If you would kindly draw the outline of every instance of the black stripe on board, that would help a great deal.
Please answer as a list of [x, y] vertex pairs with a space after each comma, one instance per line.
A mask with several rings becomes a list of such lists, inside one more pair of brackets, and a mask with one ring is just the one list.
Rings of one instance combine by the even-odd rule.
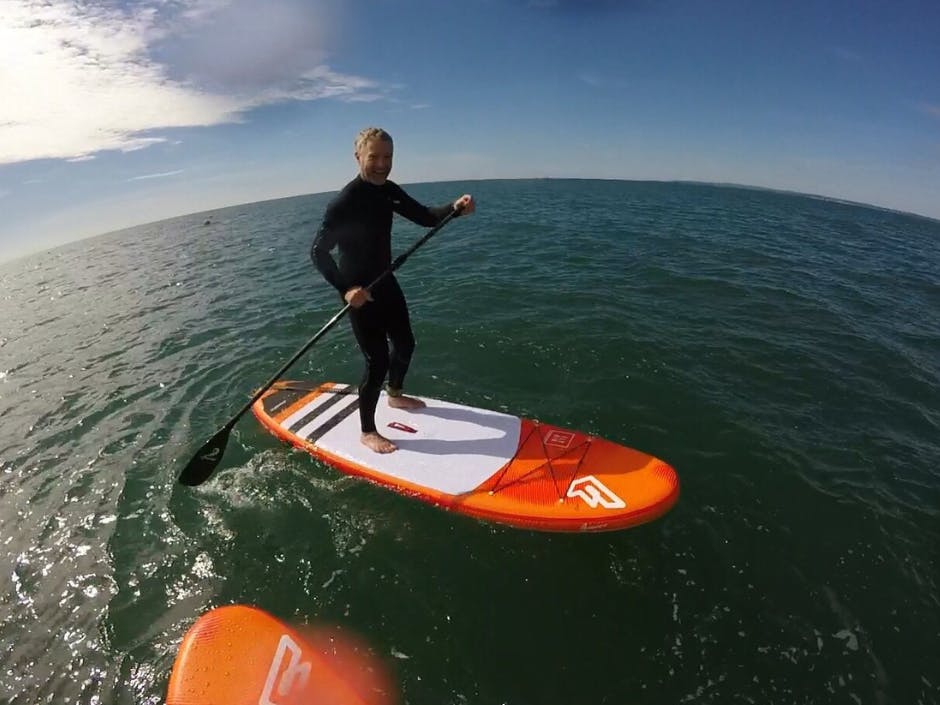
[[280, 410], [292, 404], [303, 395], [302, 391], [290, 389], [279, 389], [279, 390], [264, 397], [262, 401], [263, 408], [268, 415], [273, 417]]
[[[265, 412], [272, 417], [285, 408], [291, 405], [299, 399], [306, 393], [323, 390], [325, 386], [323, 383], [296, 381], [278, 381], [271, 387], [274, 391], [263, 398], [262, 403]], [[358, 389], [353, 387], [343, 389], [337, 386], [328, 393], [341, 394], [358, 394]]]
[[328, 394], [332, 394], [332, 398], [328, 399], [325, 403], [321, 404], [290, 426], [290, 431], [295, 433], [318, 416], [344, 398], [344, 393], [351, 389], [351, 385], [344, 385], [335, 392], [325, 392]]
[[359, 401], [358, 397], [354, 402], [341, 410], [306, 436], [306, 441], [315, 442], [329, 431], [335, 427], [359, 408]]

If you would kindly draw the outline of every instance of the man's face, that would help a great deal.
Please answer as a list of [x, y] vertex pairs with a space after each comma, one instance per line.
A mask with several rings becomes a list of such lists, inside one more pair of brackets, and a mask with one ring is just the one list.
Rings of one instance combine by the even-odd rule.
[[377, 185], [382, 185], [387, 179], [392, 167], [393, 151], [392, 143], [379, 139], [372, 139], [363, 144], [355, 155], [359, 165], [361, 177], [367, 182]]

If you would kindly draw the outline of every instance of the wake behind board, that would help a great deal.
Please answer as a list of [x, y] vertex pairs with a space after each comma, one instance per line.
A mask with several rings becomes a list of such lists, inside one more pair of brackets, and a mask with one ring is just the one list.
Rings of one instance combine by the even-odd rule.
[[556, 531], [600, 531], [626, 528], [655, 519], [669, 510], [678, 499], [679, 483], [673, 467], [650, 455], [591, 435], [503, 413], [422, 397], [427, 407], [411, 411], [389, 408], [383, 391], [376, 413], [376, 428], [399, 447], [396, 452], [379, 454], [361, 444], [356, 387], [352, 385], [281, 381], [272, 386], [251, 408], [268, 431], [345, 473], [360, 476], [413, 497], [462, 514], [523, 528]]

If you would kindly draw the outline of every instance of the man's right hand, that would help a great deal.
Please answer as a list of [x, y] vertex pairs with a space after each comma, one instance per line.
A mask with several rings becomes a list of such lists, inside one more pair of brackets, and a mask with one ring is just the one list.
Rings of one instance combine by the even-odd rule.
[[367, 289], [359, 285], [348, 290], [344, 295], [345, 300], [352, 308], [360, 308], [367, 302], [373, 300], [371, 295]]

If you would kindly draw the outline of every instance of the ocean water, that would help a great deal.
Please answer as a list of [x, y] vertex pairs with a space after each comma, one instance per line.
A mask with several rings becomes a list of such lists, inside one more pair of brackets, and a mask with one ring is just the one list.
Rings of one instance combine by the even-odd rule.
[[[503, 410], [596, 433], [661, 457], [677, 469], [683, 486], [679, 503], [662, 519], [626, 531], [579, 535], [523, 531], [454, 515], [338, 473], [267, 435], [250, 414], [238, 423], [218, 472], [198, 489], [179, 486], [175, 478], [192, 455], [338, 308], [335, 295], [312, 269], [307, 252], [329, 194], [243, 205], [142, 226], [0, 264], [0, 703], [161, 703], [180, 639], [198, 615], [219, 604], [252, 603], [291, 623], [328, 622], [357, 633], [392, 672], [402, 703], [472, 705], [675, 703], [940, 703], [940, 222], [799, 195], [708, 185], [603, 181], [526, 180], [413, 185], [412, 194], [435, 205], [468, 191], [478, 198], [478, 214], [450, 223], [399, 270], [419, 344], [407, 387], [416, 393]], [[362, 364], [344, 321], [291, 368], [291, 377], [357, 381]], [[400, 253], [425, 231], [399, 220], [394, 245]]]

